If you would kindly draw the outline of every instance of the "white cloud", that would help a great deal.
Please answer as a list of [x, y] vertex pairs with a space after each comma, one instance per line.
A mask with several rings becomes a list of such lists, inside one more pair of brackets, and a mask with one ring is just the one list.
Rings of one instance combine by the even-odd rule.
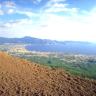
[[[77, 8], [71, 8], [70, 9], [69, 4], [65, 3], [66, 0], [51, 0], [46, 4], [45, 8], [45, 12], [49, 13], [53, 13], [60, 12], [71, 14], [78, 13], [79, 9]], [[62, 4], [62, 2], [63, 2], [63, 3]]]
[[34, 25], [33, 19], [32, 18], [30, 19], [23, 19], [19, 21], [13, 22], [14, 21], [10, 21], [10, 22], [5, 24], [6, 26], [11, 28], [10, 34], [11, 33], [13, 37], [13, 33], [14, 31], [14, 36], [23, 36], [27, 35], [40, 38], [54, 39], [59, 40], [72, 40], [77, 41], [75, 40], [82, 41], [96, 41], [96, 27], [95, 29], [96, 21], [95, 23], [96, 19], [95, 20], [96, 15], [95, 11], [91, 10], [91, 11], [85, 14], [79, 15], [81, 14], [73, 13], [77, 15], [63, 16], [56, 15], [52, 13], [43, 13], [40, 17], [40, 21], [36, 22], [39, 24]]
[[40, 3], [42, 0], [32, 0], [33, 3], [36, 4]]
[[[0, 4], [2, 5], [0, 7], [1, 7], [0, 10], [0, 15], [9, 14], [15, 14], [13, 13], [23, 14], [29, 17], [29, 18], [33, 18], [32, 17], [37, 15], [37, 14], [33, 12], [29, 9], [29, 10], [25, 8], [20, 8], [19, 6], [15, 6], [17, 5], [13, 2], [9, 1], [6, 1]], [[2, 7], [3, 7], [3, 8], [2, 9]]]
[[52, 7], [54, 6], [56, 8], [64, 8], [68, 5], [67, 4], [63, 4], [59, 3], [61, 4], [55, 3]]
[[[27, 36], [27, 35], [40, 38], [54, 39], [59, 40], [72, 40], [77, 41], [75, 40], [82, 41], [96, 41], [96, 26], [95, 28], [96, 22], [96, 8], [94, 8], [89, 11], [81, 10], [81, 13], [80, 10], [77, 8], [70, 8], [68, 7], [69, 5], [65, 3], [60, 3], [65, 1], [66, 0], [49, 0], [49, 2], [39, 11], [41, 12], [35, 13], [29, 10], [15, 9], [17, 10], [15, 12], [19, 14], [23, 14], [29, 17], [29, 19], [24, 19], [11, 21], [4, 24], [0, 28], [4, 27], [4, 26], [8, 28], [9, 33], [12, 34], [9, 36]], [[54, 12], [65, 12], [65, 15], [60, 16], [59, 14], [54, 14]], [[40, 20], [36, 21], [32, 18], [36, 16], [40, 18]], [[11, 8], [9, 8], [9, 13], [13, 13], [15, 11]], [[1, 11], [0, 15], [4, 14], [2, 10]], [[66, 14], [67, 12], [69, 15], [68, 17]], [[37, 2], [41, 2], [41, 0], [40, 1]]]
[[40, 3], [42, 0], [35, 0]]
[[2, 6], [3, 5], [9, 8], [13, 8], [17, 5], [12, 1], [7, 1], [3, 2]]
[[1, 3], [0, 4], [0, 15], [10, 14], [14, 13], [16, 8], [16, 4], [12, 1], [5, 1]]
[[10, 21], [8, 22], [3, 24], [3, 26], [11, 28], [14, 28], [19, 26], [23, 27], [25, 25], [31, 25], [33, 23], [32, 20], [28, 19], [20, 19], [22, 20]]
[[[41, 20], [40, 24], [42, 24], [37, 28], [39, 28], [39, 32], [35, 30], [36, 34], [34, 32], [34, 36], [44, 38], [50, 39], [63, 40], [72, 40], [77, 41], [75, 40], [82, 41], [89, 41], [96, 42], [96, 26], [95, 28], [96, 22], [96, 10], [93, 9], [88, 12], [83, 13], [83, 11], [81, 15], [78, 13], [77, 15], [77, 9], [75, 9], [73, 8], [70, 12], [74, 13], [74, 14], [69, 15], [71, 16], [61, 16], [51, 13], [45, 13], [41, 16]], [[73, 9], [73, 12], [72, 11]]]
[[38, 16], [39, 15], [31, 11], [27, 10], [18, 10], [17, 8], [16, 13], [23, 14], [29, 17], [30, 18]]
[[[6, 23], [1, 24], [0, 29], [1, 29], [0, 32], [1, 35], [0, 36], [6, 36], [4, 34], [7, 33], [6, 35], [7, 38], [7, 36], [12, 37], [14, 37], [19, 36], [17, 37], [21, 36], [19, 37], [24, 36], [30, 35], [31, 37], [31, 34], [30, 34], [33, 27], [31, 27], [35, 25], [33, 24], [32, 20], [28, 19], [20, 19], [22, 20], [14, 21], [10, 21]], [[5, 33], [2, 33], [3, 32]]]
[[1, 9], [0, 11], [0, 15], [3, 15], [4, 13]]
[[48, 4], [49, 7], [44, 11], [47, 12], [63, 12], [68, 11], [68, 10], [67, 6], [66, 8], [67, 4], [60, 4], [56, 3], [49, 6]]
[[7, 12], [7, 14], [10, 14], [15, 13], [15, 10], [13, 9], [9, 9]]
[[11, 14], [15, 13], [15, 10], [11, 8], [12, 9], [8, 9], [6, 10], [0, 9], [0, 15]]
[[50, 0], [50, 2], [54, 3], [65, 2], [67, 0]]

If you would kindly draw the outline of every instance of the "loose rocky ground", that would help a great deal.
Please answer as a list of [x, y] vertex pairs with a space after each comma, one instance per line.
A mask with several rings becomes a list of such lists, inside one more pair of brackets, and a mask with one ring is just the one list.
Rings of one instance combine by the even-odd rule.
[[40, 65], [35, 63], [31, 63], [25, 60], [14, 57], [11, 56], [5, 53], [1, 52], [0, 53], [0, 96], [96, 96], [96, 81], [94, 80], [85, 79], [78, 77], [72, 76], [64, 71], [65, 70], [57, 69], [53, 69], [43, 66]]

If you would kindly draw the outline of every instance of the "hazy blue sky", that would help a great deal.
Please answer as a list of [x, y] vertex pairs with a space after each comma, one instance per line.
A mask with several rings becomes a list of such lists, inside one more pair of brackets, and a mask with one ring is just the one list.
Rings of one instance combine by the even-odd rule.
[[40, 38], [52, 39], [59, 40], [64, 40], [90, 41], [96, 42], [96, 0], [0, 0], [0, 37], [17, 37], [30, 36]]

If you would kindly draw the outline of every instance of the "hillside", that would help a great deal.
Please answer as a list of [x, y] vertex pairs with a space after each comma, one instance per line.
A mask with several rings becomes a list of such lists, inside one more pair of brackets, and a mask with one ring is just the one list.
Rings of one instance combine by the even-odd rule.
[[0, 96], [96, 96], [96, 81], [93, 80], [83, 79], [79, 77], [76, 77], [72, 76], [64, 71], [60, 69], [53, 69], [46, 67], [33, 63], [31, 63], [25, 60], [10, 56], [5, 53], [0, 52]]

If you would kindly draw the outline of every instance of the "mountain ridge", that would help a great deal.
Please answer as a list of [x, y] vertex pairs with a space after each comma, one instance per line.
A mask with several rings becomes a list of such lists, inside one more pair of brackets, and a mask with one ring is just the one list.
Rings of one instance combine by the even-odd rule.
[[[16, 38], [12, 38], [4, 37], [0, 37], [0, 43], [47, 43], [47, 42], [52, 43], [52, 42], [55, 43], [73, 43], [71, 42], [76, 43], [86, 43], [90, 44], [90, 42], [80, 41], [60, 41], [56, 40], [44, 39], [37, 38], [28, 36], [24, 36], [26, 37]], [[35, 42], [33, 42], [33, 41], [34, 41]]]

